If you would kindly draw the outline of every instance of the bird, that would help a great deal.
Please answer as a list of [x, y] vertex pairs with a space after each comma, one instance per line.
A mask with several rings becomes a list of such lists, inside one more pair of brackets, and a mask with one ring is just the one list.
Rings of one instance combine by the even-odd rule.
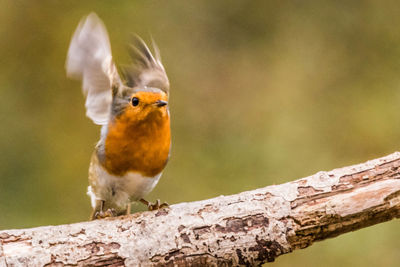
[[106, 28], [102, 21], [96, 14], [92, 12], [81, 20], [71, 40], [67, 55], [65, 66], [68, 78], [82, 80], [82, 89], [85, 96], [86, 115], [96, 124], [101, 126], [100, 136], [90, 160], [88, 177], [89, 183], [87, 194], [90, 198], [93, 210], [90, 217], [92, 220], [129, 214], [131, 205], [134, 201], [141, 202], [147, 206], [149, 210], [168, 208], [168, 203], [161, 203], [158, 199], [154, 204], [143, 199], [157, 184], [170, 157], [171, 139], [169, 103], [169, 81], [161, 60], [159, 49], [152, 39], [154, 56], [144, 41], [139, 36], [134, 35], [129, 46], [129, 52], [132, 62], [122, 67], [117, 67], [113, 60], [109, 38]]

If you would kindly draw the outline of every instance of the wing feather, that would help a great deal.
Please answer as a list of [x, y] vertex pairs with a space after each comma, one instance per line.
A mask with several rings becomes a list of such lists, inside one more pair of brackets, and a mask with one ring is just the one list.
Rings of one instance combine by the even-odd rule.
[[110, 114], [112, 99], [112, 93], [111, 88], [114, 83], [119, 83], [120, 81], [115, 65], [112, 59], [111, 48], [107, 32], [105, 26], [96, 14], [92, 13], [85, 18], [81, 20], [72, 38], [69, 49], [66, 64], [67, 75], [72, 78], [82, 80], [82, 88], [86, 98], [85, 106], [86, 108], [86, 115], [95, 123], [101, 125], [107, 124]]
[[130, 53], [133, 63], [127, 67], [123, 68], [124, 77], [129, 87], [153, 87], [158, 88], [162, 90], [168, 94], [169, 90], [169, 81], [163, 65], [162, 65], [159, 51], [153, 40], [153, 45], [155, 53], [155, 58], [152, 54], [150, 50], [145, 43], [141, 38], [135, 35], [133, 38], [133, 42], [130, 46]]

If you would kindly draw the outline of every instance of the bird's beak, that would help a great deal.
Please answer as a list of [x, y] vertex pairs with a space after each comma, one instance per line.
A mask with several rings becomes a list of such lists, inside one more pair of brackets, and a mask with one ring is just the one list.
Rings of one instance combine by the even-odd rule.
[[159, 100], [154, 103], [157, 107], [162, 107], [168, 104], [166, 101]]

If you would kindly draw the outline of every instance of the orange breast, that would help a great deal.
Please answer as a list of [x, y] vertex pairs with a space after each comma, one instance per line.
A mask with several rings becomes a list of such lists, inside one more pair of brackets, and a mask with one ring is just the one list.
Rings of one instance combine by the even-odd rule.
[[105, 160], [103, 164], [107, 171], [111, 174], [121, 176], [130, 171], [138, 172], [145, 176], [152, 177], [160, 173], [164, 168], [168, 160], [170, 147], [170, 121], [168, 113], [166, 109], [162, 111], [149, 114], [146, 119], [138, 121], [133, 120], [129, 113], [124, 114], [109, 125], [108, 132], [105, 142]]

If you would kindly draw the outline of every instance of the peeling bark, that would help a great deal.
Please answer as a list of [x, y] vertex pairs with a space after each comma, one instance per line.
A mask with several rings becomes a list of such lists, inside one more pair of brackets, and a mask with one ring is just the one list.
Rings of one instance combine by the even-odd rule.
[[285, 184], [271, 186], [230, 196], [224, 196], [202, 201], [172, 205], [169, 209], [150, 212], [144, 212], [122, 217], [58, 226], [50, 226], [28, 229], [0, 231], [0, 266], [181, 266], [199, 266], [210, 265], [214, 266], [259, 265], [265, 262], [274, 261], [276, 257], [299, 248], [306, 248], [314, 242], [337, 236], [344, 233], [400, 217], [400, 152], [361, 164], [320, 173]]

